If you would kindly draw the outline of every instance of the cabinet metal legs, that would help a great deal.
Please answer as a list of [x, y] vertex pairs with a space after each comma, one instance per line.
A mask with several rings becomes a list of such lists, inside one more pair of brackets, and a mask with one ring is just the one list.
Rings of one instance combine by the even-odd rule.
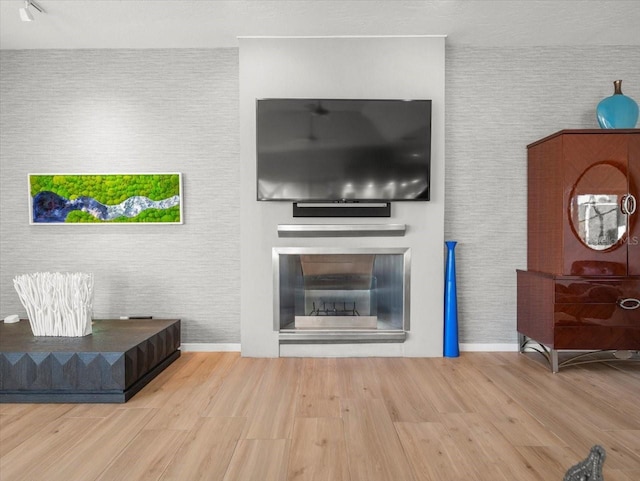
[[557, 350], [553, 348], [549, 350], [549, 358], [548, 358], [552, 372], [556, 374], [559, 370], [558, 356], [558, 352]]
[[557, 350], [546, 346], [533, 340], [525, 335], [518, 332], [519, 352], [523, 353], [527, 351], [534, 351], [543, 355], [549, 364], [553, 373], [557, 373], [559, 369], [558, 352]]
[[[522, 353], [533, 351], [540, 353], [547, 361], [553, 374], [559, 372], [560, 368], [575, 365], [602, 362], [640, 362], [640, 351], [634, 350], [607, 350], [579, 351], [559, 350], [548, 347], [518, 332], [519, 352]], [[569, 357], [563, 356], [563, 361], [559, 362], [559, 355], [560, 351]]]

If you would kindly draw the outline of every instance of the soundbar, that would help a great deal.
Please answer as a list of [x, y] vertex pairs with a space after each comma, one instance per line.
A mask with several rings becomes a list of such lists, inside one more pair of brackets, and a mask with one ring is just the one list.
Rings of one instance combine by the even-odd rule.
[[391, 202], [375, 203], [353, 203], [349, 202], [327, 203], [301, 203], [293, 202], [293, 217], [390, 217], [391, 211]]

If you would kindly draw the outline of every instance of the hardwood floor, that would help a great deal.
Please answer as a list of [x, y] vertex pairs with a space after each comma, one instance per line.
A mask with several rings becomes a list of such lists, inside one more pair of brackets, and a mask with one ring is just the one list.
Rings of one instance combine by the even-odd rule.
[[567, 368], [554, 375], [542, 364], [517, 353], [464, 353], [457, 359], [367, 358], [333, 359], [243, 359], [236, 353], [186, 353], [126, 404], [0, 404], [0, 481], [180, 480], [259, 481], [516, 481], [561, 480], [569, 467], [586, 457], [592, 444], [601, 444], [607, 452], [604, 474], [605, 481], [640, 481], [640, 364], [597, 364]]

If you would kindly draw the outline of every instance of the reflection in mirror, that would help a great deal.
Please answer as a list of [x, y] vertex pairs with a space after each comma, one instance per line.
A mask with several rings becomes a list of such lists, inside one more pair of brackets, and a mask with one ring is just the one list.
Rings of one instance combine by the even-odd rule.
[[626, 232], [627, 226], [627, 216], [620, 211], [618, 195], [602, 194], [582, 194], [573, 197], [572, 214], [572, 221], [581, 241], [589, 247], [595, 250], [604, 250], [613, 246], [622, 239]]

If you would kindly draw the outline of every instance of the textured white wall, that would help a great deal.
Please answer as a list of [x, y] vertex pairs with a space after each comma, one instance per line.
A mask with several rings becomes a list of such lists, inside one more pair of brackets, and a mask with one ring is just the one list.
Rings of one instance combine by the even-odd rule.
[[[183, 318], [183, 342], [240, 342], [240, 206], [238, 49], [196, 50], [92, 50], [0, 51], [0, 316], [24, 312], [10, 280], [17, 274], [45, 270], [84, 270], [96, 274], [96, 313], [100, 318], [134, 313]], [[561, 47], [483, 48], [459, 46], [446, 48], [446, 187], [445, 238], [458, 240], [457, 259], [461, 343], [515, 343], [515, 269], [526, 267], [526, 144], [563, 128], [597, 128], [594, 111], [599, 100], [613, 93], [612, 80], [623, 79], [623, 92], [640, 102], [640, 50], [634, 47]], [[50, 171], [70, 172], [179, 171], [184, 174], [185, 224], [180, 226], [28, 226], [26, 173]]]
[[[0, 150], [1, 184], [0, 304], [2, 317], [12, 313], [25, 314], [11, 283], [16, 274], [40, 271], [82, 271], [95, 273], [95, 318], [137, 314], [183, 318], [183, 342], [239, 342], [239, 259], [238, 76], [237, 49], [210, 50], [143, 50], [5, 51], [0, 52]], [[93, 173], [178, 171], [183, 173], [184, 203], [184, 225], [28, 226], [27, 172]]]
[[[243, 354], [251, 356], [278, 356], [278, 335], [273, 330], [273, 302], [271, 248], [276, 247], [405, 247], [411, 248], [411, 330], [402, 348], [406, 356], [437, 356], [442, 354], [444, 179], [444, 38], [407, 37], [399, 38], [240, 38], [241, 179], [242, 259], [241, 340]], [[255, 139], [255, 99], [271, 97], [333, 98], [420, 98], [433, 100], [432, 123], [432, 189], [430, 202], [397, 202], [392, 204], [391, 218], [372, 219], [344, 218], [293, 218], [291, 202], [256, 202]], [[277, 237], [277, 224], [336, 224], [401, 223], [407, 225], [407, 234], [403, 237], [332, 238], [281, 239]], [[387, 346], [378, 344], [369, 347], [371, 356], [381, 351]]]
[[584, 47], [562, 48], [551, 47], [499, 48], [451, 47], [447, 49], [446, 187], [445, 236], [459, 241], [456, 251], [459, 305], [460, 341], [467, 343], [516, 343], [516, 268], [526, 268], [526, 145], [559, 130], [575, 128], [598, 128], [594, 110], [601, 99], [613, 94], [613, 80], [623, 79], [623, 92], [640, 102], [640, 49], [633, 47]]

